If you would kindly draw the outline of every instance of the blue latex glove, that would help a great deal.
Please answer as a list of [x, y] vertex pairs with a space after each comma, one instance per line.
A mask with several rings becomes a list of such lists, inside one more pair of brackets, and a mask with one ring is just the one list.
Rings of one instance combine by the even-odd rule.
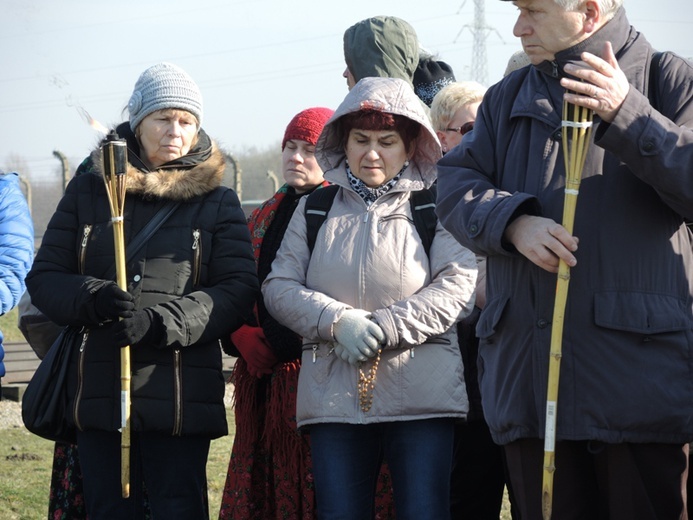
[[370, 320], [371, 313], [361, 309], [350, 309], [345, 311], [333, 327], [334, 336], [337, 341], [334, 346], [336, 355], [353, 365], [376, 356], [385, 340], [385, 335], [380, 326]]

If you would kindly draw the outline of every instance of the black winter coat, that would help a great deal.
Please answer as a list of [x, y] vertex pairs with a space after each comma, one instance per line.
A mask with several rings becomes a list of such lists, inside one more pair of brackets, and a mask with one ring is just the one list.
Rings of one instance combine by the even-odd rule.
[[[120, 125], [117, 132], [127, 137], [129, 165], [124, 215], [125, 246], [169, 199], [181, 201], [179, 207], [127, 265], [127, 284], [137, 309], [149, 308], [161, 319], [163, 336], [157, 344], [131, 346], [132, 381], [131, 386], [131, 426], [134, 431], [151, 431], [174, 435], [200, 435], [213, 438], [227, 434], [220, 341], [238, 327], [250, 313], [259, 289], [246, 221], [235, 192], [220, 185], [226, 161], [202, 130], [198, 144], [188, 155], [151, 172], [138, 160], [139, 147], [127, 125]], [[103, 279], [114, 264], [114, 244], [110, 211], [100, 163], [100, 150], [96, 150], [72, 179], [50, 222], [26, 282], [34, 304], [56, 323], [84, 328], [87, 340], [72, 368], [71, 387], [73, 418], [78, 429], [114, 431], [120, 427], [120, 351], [112, 344], [111, 322], [104, 323], [94, 310], [95, 292], [112, 281]]]

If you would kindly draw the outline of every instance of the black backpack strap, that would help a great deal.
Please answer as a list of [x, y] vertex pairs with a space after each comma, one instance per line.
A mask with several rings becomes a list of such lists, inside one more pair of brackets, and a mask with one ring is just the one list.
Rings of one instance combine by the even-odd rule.
[[334, 199], [339, 188], [337, 185], [328, 185], [317, 189], [307, 196], [304, 212], [306, 223], [307, 232], [306, 234], [308, 247], [311, 254], [312, 254], [319, 229], [326, 219]]
[[[427, 255], [429, 255], [435, 233], [438, 220], [435, 213], [437, 186], [433, 184], [430, 188], [412, 192], [410, 198], [411, 210], [415, 226], [424, 246]], [[316, 190], [307, 197], [304, 211], [306, 222], [306, 237], [309, 250], [312, 254], [319, 229], [326, 219], [339, 186], [331, 185]]]
[[427, 256], [430, 256], [430, 250], [435, 234], [438, 220], [435, 211], [437, 189], [435, 183], [430, 188], [412, 192], [410, 196], [410, 202], [412, 214], [415, 226], [424, 246]]

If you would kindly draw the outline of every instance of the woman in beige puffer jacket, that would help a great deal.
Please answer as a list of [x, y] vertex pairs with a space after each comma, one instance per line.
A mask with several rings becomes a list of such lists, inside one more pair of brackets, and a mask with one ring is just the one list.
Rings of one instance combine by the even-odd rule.
[[315, 150], [326, 179], [340, 187], [324, 224], [319, 229], [313, 253], [308, 250], [304, 199], [295, 212], [262, 290], [269, 313], [304, 338], [302, 369], [299, 377], [297, 420], [299, 427], [310, 427], [317, 504], [321, 520], [339, 517], [359, 519], [371, 517], [376, 477], [383, 456], [391, 469], [398, 518], [436, 519], [448, 516], [449, 481], [454, 421], [465, 418], [468, 409], [463, 370], [454, 324], [473, 310], [476, 273], [476, 258], [439, 225], [428, 256], [414, 224], [409, 200], [411, 192], [430, 187], [436, 179], [436, 161], [441, 155], [440, 144], [413, 89], [402, 80], [389, 78], [364, 78], [351, 90], [324, 129]]

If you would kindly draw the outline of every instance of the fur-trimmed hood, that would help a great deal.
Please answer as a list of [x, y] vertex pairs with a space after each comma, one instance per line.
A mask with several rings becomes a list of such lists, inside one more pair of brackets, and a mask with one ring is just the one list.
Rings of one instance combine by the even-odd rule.
[[[140, 157], [139, 143], [127, 124], [127, 122], [118, 126], [116, 130], [119, 136], [124, 137], [127, 143], [128, 163], [126, 183], [127, 193], [140, 195], [146, 198], [180, 200], [188, 200], [212, 191], [221, 185], [226, 164], [224, 156], [214, 141], [201, 129], [197, 143], [187, 155], [163, 165], [155, 170], [149, 170], [144, 164]], [[103, 177], [103, 169], [101, 148], [97, 147], [91, 154], [93, 173]]]

